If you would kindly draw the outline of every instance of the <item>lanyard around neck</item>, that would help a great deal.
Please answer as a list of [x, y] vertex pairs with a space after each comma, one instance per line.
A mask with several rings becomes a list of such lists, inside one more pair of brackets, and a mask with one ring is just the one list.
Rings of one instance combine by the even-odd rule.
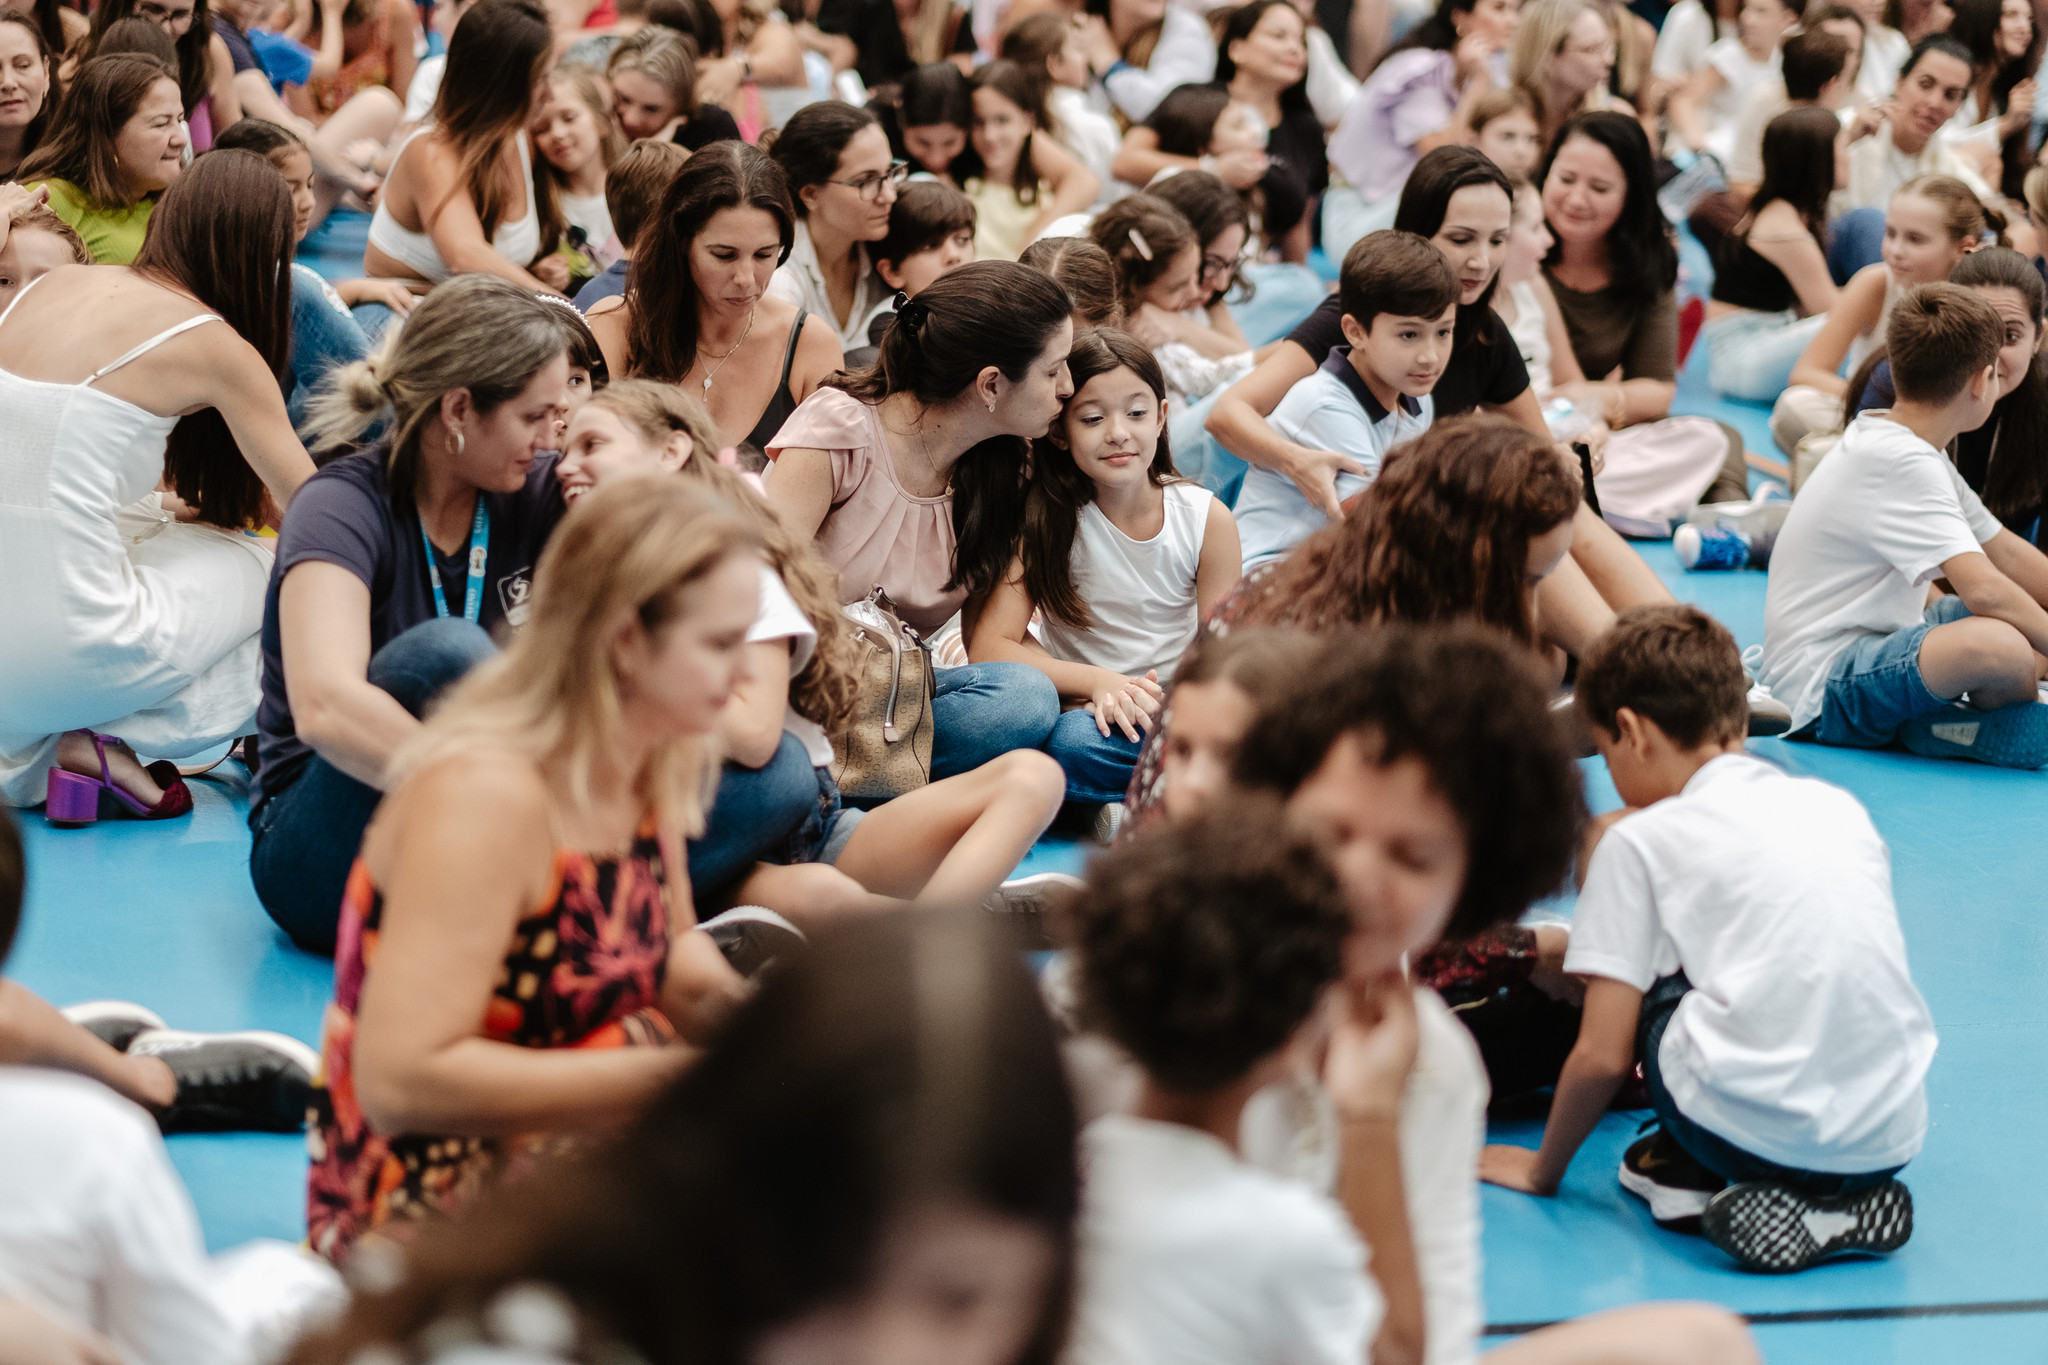
[[[464, 617], [471, 622], [479, 622], [489, 540], [490, 514], [483, 492], [478, 491], [468, 556], [464, 609]], [[421, 517], [421, 532], [437, 618], [449, 616], [449, 612], [435, 550]]]

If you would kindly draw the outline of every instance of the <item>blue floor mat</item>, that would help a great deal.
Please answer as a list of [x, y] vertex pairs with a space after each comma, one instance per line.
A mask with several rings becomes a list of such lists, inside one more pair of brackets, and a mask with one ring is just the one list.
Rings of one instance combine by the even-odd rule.
[[[1772, 1365], [1836, 1362], [2048, 1362], [2048, 1254], [2039, 1249], [2048, 1218], [2048, 1183], [2038, 1156], [2048, 1105], [2048, 919], [2040, 910], [2041, 835], [2048, 826], [2048, 774], [2006, 772], [1891, 753], [1838, 751], [1762, 740], [1757, 752], [1855, 791], [1891, 845], [1898, 902], [1915, 974], [1941, 1032], [1929, 1085], [1933, 1124], [1925, 1153], [1904, 1172], [1917, 1200], [1918, 1231], [1909, 1245], [1889, 1260], [1834, 1263], [1794, 1277], [1742, 1274], [1704, 1242], [1660, 1231], [1614, 1181], [1614, 1169], [1641, 1116], [1610, 1115], [1596, 1132], [1555, 1200], [1539, 1201], [1488, 1188], [1484, 1197], [1487, 1316], [1493, 1324], [1536, 1324], [1648, 1298], [1702, 1298], [1755, 1314], [1820, 1316], [1763, 1326], [1757, 1336]], [[24, 932], [10, 971], [58, 1003], [112, 995], [140, 1000], [184, 1028], [272, 1027], [314, 1043], [331, 982], [330, 965], [293, 949], [265, 918], [248, 884], [244, 784], [233, 764], [195, 783], [195, 816], [163, 826], [116, 821], [81, 831], [56, 831], [24, 812], [32, 882]], [[303, 1235], [304, 1144], [293, 1137], [247, 1136], [178, 1137], [169, 1144], [216, 1250], [256, 1235]], [[1765, 575], [1756, 572], [1686, 575], [1664, 544], [1638, 547], [1674, 591], [1725, 621], [1745, 645], [1761, 639]], [[1046, 839], [1027, 857], [1023, 871], [1080, 871], [1087, 846]], [[2033, 1311], [1834, 1320], [1831, 1313], [2030, 1303]], [[1590, 800], [1599, 809], [1616, 804], [1603, 770], [1586, 764]], [[1497, 1140], [1534, 1142], [1534, 1124], [1500, 1125]]]

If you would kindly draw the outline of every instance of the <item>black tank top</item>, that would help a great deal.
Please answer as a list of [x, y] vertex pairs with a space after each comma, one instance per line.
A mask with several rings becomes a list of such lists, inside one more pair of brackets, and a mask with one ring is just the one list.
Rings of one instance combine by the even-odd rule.
[[1797, 302], [1796, 292], [1781, 270], [1757, 253], [1748, 243], [1746, 234], [1739, 236], [1732, 233], [1723, 239], [1718, 256], [1711, 297], [1716, 301], [1765, 313], [1774, 313], [1793, 309]]
[[746, 438], [747, 442], [763, 451], [798, 405], [789, 384], [795, 351], [802, 328], [808, 315], [806, 310], [800, 308], [789, 334], [779, 384], [762, 415]]

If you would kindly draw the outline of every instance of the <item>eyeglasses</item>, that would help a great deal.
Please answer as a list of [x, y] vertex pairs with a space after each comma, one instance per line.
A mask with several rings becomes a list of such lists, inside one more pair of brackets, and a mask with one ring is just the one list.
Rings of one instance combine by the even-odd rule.
[[175, 9], [146, 0], [135, 7], [137, 16], [162, 25], [173, 26], [190, 23], [194, 16], [195, 10], [193, 6]]
[[854, 189], [864, 201], [873, 201], [879, 198], [884, 185], [900, 190], [910, 176], [910, 167], [907, 161], [898, 160], [892, 162], [886, 171], [870, 172], [849, 180], [829, 180], [824, 182]]
[[1213, 276], [1234, 274], [1237, 264], [1236, 259], [1215, 255], [1203, 255], [1201, 262], [1200, 278], [1205, 281]]

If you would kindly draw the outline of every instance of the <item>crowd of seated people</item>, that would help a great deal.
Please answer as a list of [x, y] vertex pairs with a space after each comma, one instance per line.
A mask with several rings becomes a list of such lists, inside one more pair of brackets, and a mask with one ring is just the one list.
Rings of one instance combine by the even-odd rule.
[[[2040, 30], [2021, 0], [1861, 5], [1679, 0], [1657, 26], [1614, 0], [1442, 0], [1439, 5], [1173, 0], [428, 0], [43, 0], [0, 18], [0, 787], [0, 961], [13, 941], [29, 876], [16, 822], [187, 821], [200, 806], [244, 801], [251, 937], [334, 965], [320, 1038], [183, 1032], [124, 1000], [58, 1007], [0, 982], [0, 1360], [460, 1360], [480, 1344], [528, 1361], [845, 1360], [1464, 1362], [1480, 1353], [1479, 1182], [1552, 1196], [1610, 1103], [1654, 1111], [1617, 1177], [1656, 1219], [1767, 1272], [1906, 1243], [1935, 1032], [1907, 968], [1884, 843], [1854, 796], [1745, 754], [1749, 735], [2028, 769], [2048, 768], [2048, 162], [2036, 162]], [[157, 1131], [305, 1129], [305, 1249], [259, 1248], [298, 1289], [265, 1297], [209, 1261]], [[1796, 476], [1772, 558], [1760, 655], [1672, 594], [1639, 551], [1782, 456]], [[1740, 1320], [1710, 1305], [1648, 1304], [1531, 1331], [1489, 1352], [1501, 1364], [1745, 1365], [1760, 1358]], [[1488, 1100], [1555, 1091], [1540, 1149], [1484, 1145]], [[1682, 371], [1769, 421], [1776, 453], [1677, 403]], [[1084, 877], [1016, 871], [1048, 829], [1103, 845]], [[1590, 820], [1578, 759], [1603, 761], [1625, 809]], [[1575, 883], [1576, 926], [1524, 920]]]

